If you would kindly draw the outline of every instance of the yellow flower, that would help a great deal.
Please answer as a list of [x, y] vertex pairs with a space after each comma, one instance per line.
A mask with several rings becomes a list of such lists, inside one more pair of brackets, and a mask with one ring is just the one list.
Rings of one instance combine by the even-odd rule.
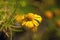
[[24, 18], [24, 15], [15, 15], [15, 18], [17, 22], [22, 22]]
[[27, 26], [25, 27], [29, 28], [33, 30], [37, 29], [37, 28], [39, 25], [38, 21], [39, 22], [41, 23], [42, 19], [42, 17], [36, 14], [31, 13], [27, 13], [29, 14], [25, 15], [25, 19], [22, 23], [22, 26]]

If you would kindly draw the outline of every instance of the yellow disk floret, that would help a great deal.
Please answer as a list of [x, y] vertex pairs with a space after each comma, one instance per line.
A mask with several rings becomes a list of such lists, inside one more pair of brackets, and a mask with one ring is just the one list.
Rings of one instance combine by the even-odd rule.
[[34, 18], [34, 14], [32, 13], [28, 13], [26, 16], [27, 19], [29, 20], [33, 20]]

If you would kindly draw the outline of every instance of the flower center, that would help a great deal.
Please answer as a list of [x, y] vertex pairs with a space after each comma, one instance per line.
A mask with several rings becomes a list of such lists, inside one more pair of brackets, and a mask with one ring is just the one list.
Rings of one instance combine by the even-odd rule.
[[30, 13], [26, 15], [26, 19], [30, 21], [33, 20], [34, 20], [34, 14]]

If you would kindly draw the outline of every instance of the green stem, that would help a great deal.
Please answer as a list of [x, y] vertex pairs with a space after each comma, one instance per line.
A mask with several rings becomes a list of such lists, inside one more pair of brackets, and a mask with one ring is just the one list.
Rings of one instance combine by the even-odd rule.
[[33, 32], [33, 36], [32, 37], [33, 39], [31, 40], [39, 40], [39, 37], [37, 32]]
[[12, 31], [10, 31], [10, 40], [12, 40]]
[[12, 40], [12, 36], [13, 36], [11, 28], [9, 27], [10, 34], [10, 38], [9, 36], [10, 40]]

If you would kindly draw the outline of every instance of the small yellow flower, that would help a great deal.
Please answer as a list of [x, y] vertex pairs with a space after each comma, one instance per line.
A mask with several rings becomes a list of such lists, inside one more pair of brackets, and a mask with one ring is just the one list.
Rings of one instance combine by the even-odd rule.
[[42, 17], [36, 14], [31, 13], [27, 13], [29, 14], [25, 15], [25, 19], [22, 23], [22, 26], [27, 26], [25, 27], [29, 28], [33, 30], [37, 29], [37, 28], [39, 25], [38, 21], [39, 22], [41, 23], [42, 19]]
[[15, 15], [15, 18], [17, 22], [22, 22], [24, 18], [24, 15]]

